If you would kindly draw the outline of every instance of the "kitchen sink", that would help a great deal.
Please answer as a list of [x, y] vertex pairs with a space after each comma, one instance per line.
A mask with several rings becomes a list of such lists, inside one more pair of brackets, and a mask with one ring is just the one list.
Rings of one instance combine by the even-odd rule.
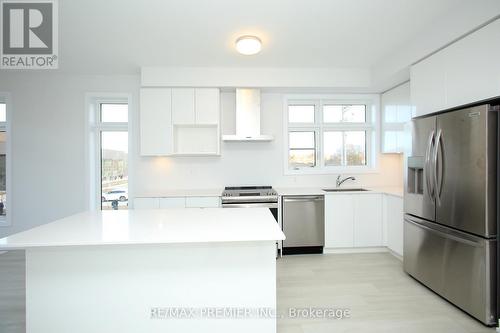
[[330, 192], [356, 192], [365, 191], [369, 191], [368, 189], [360, 188], [331, 188], [329, 189], [322, 189], [323, 191]]

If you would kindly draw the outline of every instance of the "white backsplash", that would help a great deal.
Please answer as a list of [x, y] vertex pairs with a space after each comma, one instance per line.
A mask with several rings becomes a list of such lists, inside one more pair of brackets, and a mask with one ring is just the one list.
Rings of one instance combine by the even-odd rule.
[[[336, 175], [284, 175], [283, 158], [283, 125], [282, 121], [283, 105], [283, 95], [276, 93], [262, 93], [261, 120], [262, 133], [274, 135], [275, 140], [270, 142], [221, 142], [221, 157], [155, 157], [151, 158], [139, 157], [136, 163], [136, 174], [135, 191], [137, 195], [144, 193], [157, 193], [167, 189], [220, 188], [229, 185], [263, 184], [278, 187], [302, 187], [331, 186], [335, 185]], [[355, 175], [357, 179], [355, 183], [350, 183], [364, 186], [402, 186], [402, 171], [403, 167], [402, 155], [390, 154], [381, 154], [378, 159], [379, 167], [377, 173], [361, 174]], [[222, 114], [222, 127], [223, 134], [232, 134], [234, 130], [234, 93], [223, 93], [221, 98]]]

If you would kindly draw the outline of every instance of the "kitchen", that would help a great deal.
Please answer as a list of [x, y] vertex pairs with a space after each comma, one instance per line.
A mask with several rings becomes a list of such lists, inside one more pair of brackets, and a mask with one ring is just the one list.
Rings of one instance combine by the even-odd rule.
[[[480, 217], [453, 206], [474, 201], [473, 212], [496, 206], [496, 165], [492, 137], [500, 92], [498, 48], [500, 6], [496, 1], [423, 3], [383, 0], [348, 3], [340, 0], [329, 3], [230, 2], [208, 5], [196, 1], [132, 4], [116, 10], [116, 1], [91, 2], [86, 6], [53, 0], [58, 18], [58, 68], [38, 70], [0, 68], [0, 133], [4, 179], [1, 191], [0, 240], [0, 332], [131, 331], [243, 331], [290, 332], [371, 330], [376, 331], [492, 332], [496, 324], [496, 233], [468, 229], [463, 221], [454, 226], [439, 219], [446, 214], [481, 220], [496, 229], [496, 212]], [[454, 229], [453, 240], [463, 236], [489, 250], [472, 254], [450, 242], [435, 254], [433, 263], [422, 249], [439, 241], [414, 232], [421, 217], [429, 228]], [[450, 130], [467, 120], [480, 121], [490, 127], [461, 127], [457, 136], [449, 140]], [[165, 311], [180, 308], [200, 311], [193, 319], [180, 319]], [[454, 273], [468, 294], [443, 289], [443, 284], [453, 285]], [[448, 165], [465, 165], [456, 182], [447, 171]], [[467, 147], [456, 153], [457, 159], [448, 161], [452, 141]], [[447, 126], [444, 115], [458, 115], [462, 109], [466, 114]], [[419, 125], [427, 120], [435, 123], [420, 138]], [[459, 157], [474, 150], [475, 167]], [[425, 215], [426, 199], [433, 204], [433, 216]], [[444, 214], [436, 206], [452, 199]], [[121, 33], [122, 18], [132, 19]], [[346, 19], [358, 15], [363, 23]], [[95, 22], [90, 27], [85, 24], [91, 16]], [[218, 17], [207, 22], [202, 15]], [[313, 12], [307, 19], [298, 13]], [[489, 184], [481, 193], [481, 183]]]

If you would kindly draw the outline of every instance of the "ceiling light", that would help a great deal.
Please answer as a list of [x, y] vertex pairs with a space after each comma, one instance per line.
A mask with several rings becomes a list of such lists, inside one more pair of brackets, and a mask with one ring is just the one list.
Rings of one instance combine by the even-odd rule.
[[236, 48], [239, 53], [245, 55], [253, 55], [258, 53], [261, 51], [261, 47], [262, 45], [261, 41], [258, 37], [245, 35], [247, 36], [242, 36], [237, 39], [236, 42]]

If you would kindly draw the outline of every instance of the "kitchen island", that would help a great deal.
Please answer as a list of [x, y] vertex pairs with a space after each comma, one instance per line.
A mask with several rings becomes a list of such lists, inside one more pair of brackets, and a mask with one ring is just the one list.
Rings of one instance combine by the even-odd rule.
[[215, 209], [186, 209], [86, 212], [56, 221], [0, 240], [0, 251], [24, 250], [26, 259], [26, 333], [149, 332], [276, 332], [276, 262], [276, 241], [285, 238], [268, 209]]

